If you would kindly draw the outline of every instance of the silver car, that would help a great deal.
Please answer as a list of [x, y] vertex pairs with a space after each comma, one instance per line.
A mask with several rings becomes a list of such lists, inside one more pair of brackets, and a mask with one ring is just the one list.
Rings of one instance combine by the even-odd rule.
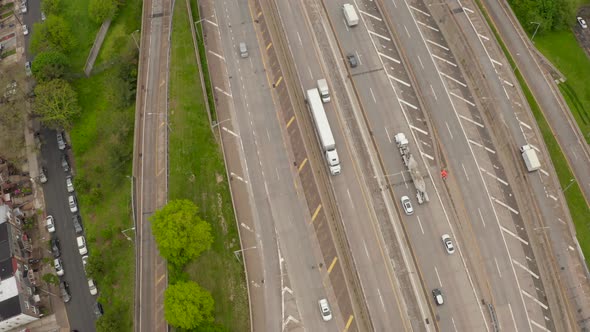
[[402, 196], [401, 199], [401, 203], [403, 208], [406, 215], [412, 215], [414, 212], [410, 199], [408, 196]]

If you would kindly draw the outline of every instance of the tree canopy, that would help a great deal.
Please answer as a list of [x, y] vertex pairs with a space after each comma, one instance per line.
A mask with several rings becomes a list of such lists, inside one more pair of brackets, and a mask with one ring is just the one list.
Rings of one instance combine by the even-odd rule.
[[70, 52], [75, 47], [76, 43], [70, 27], [66, 21], [61, 17], [56, 15], [50, 14], [44, 22], [34, 24], [34, 31], [36, 32], [31, 35], [31, 48], [33, 53], [37, 53], [43, 51], [47, 51], [51, 50], [66, 53]]
[[180, 328], [190, 330], [210, 326], [214, 321], [213, 313], [214, 307], [214, 301], [210, 293], [200, 287], [197, 283], [190, 281], [186, 282], [182, 281], [170, 286], [166, 290], [164, 296], [164, 312], [166, 320], [170, 325]]
[[41, 8], [42, 10], [46, 15], [51, 14], [59, 14], [59, 12], [61, 8], [61, 0], [42, 0], [41, 3]]
[[574, 23], [574, 0], [510, 0], [508, 1], [522, 25], [524, 29], [532, 33], [538, 26], [540, 31], [547, 31], [563, 29]]
[[35, 88], [34, 112], [40, 117], [43, 124], [50, 128], [57, 129], [70, 129], [73, 120], [80, 112], [80, 108], [78, 104], [77, 95], [69, 83], [61, 79], [57, 79], [38, 84]]
[[62, 78], [65, 72], [68, 65], [68, 58], [62, 53], [58, 51], [45, 51], [39, 53], [35, 58], [32, 64], [32, 72], [35, 78], [39, 82], [43, 82], [48, 81], [53, 79]]
[[186, 264], [188, 261], [195, 258], [204, 251], [210, 248], [213, 241], [213, 237], [211, 233], [211, 226], [205, 221], [201, 220], [198, 214], [198, 207], [192, 202], [188, 200], [173, 200], [161, 209], [155, 212], [151, 218], [152, 226], [152, 231], [160, 253], [170, 263], [179, 266]]
[[95, 22], [100, 23], [108, 19], [112, 19], [115, 15], [118, 9], [118, 5], [116, 0], [90, 0], [89, 7], [88, 6], [89, 15]]

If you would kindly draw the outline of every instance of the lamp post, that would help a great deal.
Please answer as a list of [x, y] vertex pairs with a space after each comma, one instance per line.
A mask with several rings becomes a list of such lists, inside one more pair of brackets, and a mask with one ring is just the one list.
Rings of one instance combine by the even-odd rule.
[[564, 188], [562, 192], [565, 193], [575, 181], [575, 180], [576, 179], [572, 178], [569, 183], [566, 187], [567, 188]]
[[542, 23], [536, 22], [530, 22], [530, 24], [536, 24], [537, 26], [534, 32], [532, 37], [531, 38], [531, 42], [534, 43], [533, 40], [541, 24]]
[[133, 39], [135, 43], [137, 48], [139, 49], [139, 44], [134, 35], [136, 33], [140, 31], [138, 30], [136, 30], [130, 34]]
[[213, 129], [218, 126], [222, 123], [228, 121], [232, 120], [229, 118], [224, 120], [223, 120], [219, 122], [214, 122], [211, 127]]
[[125, 233], [128, 231], [134, 231], [135, 229], [135, 227], [131, 227], [133, 228], [126, 229], [122, 231], [122, 233], [126, 238], [127, 240], [132, 241], [132, 239]]

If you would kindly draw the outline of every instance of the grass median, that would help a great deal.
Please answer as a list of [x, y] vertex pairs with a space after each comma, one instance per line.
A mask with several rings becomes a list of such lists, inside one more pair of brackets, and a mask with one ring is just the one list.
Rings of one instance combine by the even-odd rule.
[[171, 52], [169, 82], [169, 172], [169, 199], [188, 199], [194, 201], [200, 209], [200, 217], [212, 225], [215, 240], [211, 250], [204, 253], [196, 260], [188, 264], [185, 270], [192, 279], [211, 292], [215, 301], [215, 314], [216, 322], [222, 325], [225, 330], [234, 331], [246, 331], [250, 329], [248, 301], [243, 266], [234, 256], [233, 251], [239, 250], [239, 239], [222, 154], [210, 127], [205, 106], [206, 101], [200, 82], [191, 33], [186, 2], [181, 0], [175, 3], [171, 42]]
[[557, 174], [561, 187], [567, 189], [564, 194], [576, 231], [579, 243], [588, 264], [590, 261], [590, 220], [587, 219], [590, 214], [590, 209], [587, 204], [578, 184], [570, 181], [574, 178], [568, 163], [543, 114], [531, 91], [519, 70], [495, 27], [491, 21], [487, 13], [480, 0], [476, 0], [477, 5], [483, 14], [495, 37], [502, 49], [510, 64], [511, 68], [517, 68], [514, 72], [533, 113], [546, 145]]

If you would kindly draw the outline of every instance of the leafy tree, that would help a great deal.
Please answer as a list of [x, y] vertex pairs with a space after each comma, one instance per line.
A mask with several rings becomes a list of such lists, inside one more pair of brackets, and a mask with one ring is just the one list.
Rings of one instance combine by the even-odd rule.
[[32, 64], [32, 72], [35, 78], [39, 82], [43, 82], [48, 81], [53, 79], [62, 78], [67, 68], [68, 64], [68, 59], [63, 53], [56, 51], [47, 51], [37, 54]]
[[47, 283], [49, 284], [58, 285], [59, 283], [59, 277], [56, 275], [52, 273], [47, 273], [42, 276], [42, 280]]
[[89, 255], [88, 260], [86, 267], [86, 273], [91, 277], [95, 279], [98, 279], [98, 277], [103, 275], [105, 271], [104, 261], [102, 257], [104, 257], [103, 256], [99, 254], [97, 255]]
[[89, 7], [88, 6], [89, 15], [94, 21], [101, 24], [103, 22], [108, 19], [112, 19], [116, 14], [118, 8], [116, 0], [90, 0]]
[[195, 258], [204, 251], [210, 248], [214, 238], [211, 234], [211, 226], [197, 215], [198, 211], [198, 207], [192, 202], [188, 200], [173, 200], [161, 209], [155, 212], [151, 218], [152, 226], [152, 231], [161, 255], [171, 264], [179, 266], [183, 265], [190, 260]]
[[41, 3], [41, 8], [43, 12], [47, 15], [50, 14], [54, 14], [56, 15], [60, 13], [61, 5], [61, 0], [42, 0]]
[[54, 15], [48, 15], [46, 21], [42, 23], [34, 23], [34, 29], [35, 33], [32, 34], [31, 41], [31, 48], [33, 53], [52, 50], [67, 53], [73, 49], [76, 43], [70, 27], [66, 21], [62, 17]]
[[41, 120], [47, 127], [57, 129], [69, 129], [73, 120], [80, 112], [80, 108], [78, 104], [77, 95], [69, 83], [61, 79], [56, 79], [50, 81], [38, 84], [35, 88], [35, 92], [36, 96], [34, 104], [34, 112], [41, 117]]
[[194, 329], [209, 326], [214, 322], [213, 312], [214, 308], [214, 301], [210, 293], [203, 289], [195, 282], [190, 281], [186, 282], [182, 282], [169, 286], [166, 290], [164, 296], [164, 312], [166, 320], [170, 325], [184, 329]]

